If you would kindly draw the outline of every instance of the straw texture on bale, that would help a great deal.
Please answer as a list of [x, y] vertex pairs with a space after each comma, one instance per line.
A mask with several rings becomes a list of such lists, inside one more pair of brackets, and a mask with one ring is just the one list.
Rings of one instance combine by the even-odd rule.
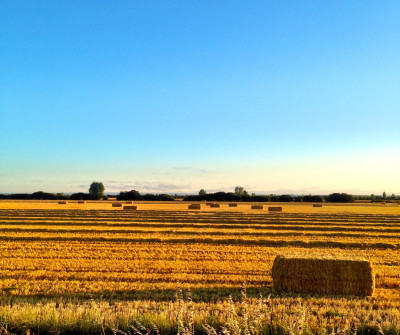
[[313, 204], [313, 207], [322, 207], [322, 204]]
[[211, 203], [210, 207], [215, 208], [220, 208], [220, 204], [214, 204], [216, 203], [212, 204]]
[[137, 206], [131, 206], [127, 205], [129, 206], [124, 206], [123, 209], [126, 210], [137, 210]]
[[283, 208], [282, 207], [278, 207], [274, 206], [275, 207], [268, 207], [268, 211], [271, 211], [269, 212], [273, 211], [282, 212]]
[[83, 200], [79, 200], [78, 203], [79, 204], [84, 204], [87, 202]]
[[199, 204], [192, 204], [188, 206], [188, 209], [201, 209], [201, 205]]
[[277, 292], [327, 294], [366, 296], [373, 295], [375, 287], [375, 276], [371, 262], [363, 259], [344, 259], [322, 258], [311, 258], [291, 257], [277, 256], [274, 261], [272, 269], [273, 289]]
[[215, 203], [206, 203], [207, 206], [211, 206]]
[[112, 207], [122, 207], [122, 203], [112, 203]]
[[59, 201], [58, 204], [67, 204], [67, 201]]
[[236, 207], [239, 206], [235, 203], [229, 203], [229, 207]]
[[130, 201], [126, 201], [123, 203], [128, 204], [132, 204], [134, 202]]

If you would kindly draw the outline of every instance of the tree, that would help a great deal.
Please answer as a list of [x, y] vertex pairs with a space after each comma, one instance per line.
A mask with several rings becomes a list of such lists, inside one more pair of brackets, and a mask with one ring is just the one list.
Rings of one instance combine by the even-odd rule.
[[[124, 192], [122, 190], [118, 196], [117, 194], [117, 200], [141, 200], [142, 198], [141, 194], [136, 190], [130, 190], [132, 191], [128, 191]], [[148, 199], [143, 199], [146, 200]], [[153, 200], [152, 198], [151, 200]]]
[[98, 200], [102, 198], [103, 197], [105, 188], [102, 182], [92, 182], [89, 189], [89, 193], [93, 198]]
[[203, 189], [202, 188], [199, 192], [199, 196], [205, 196], [207, 194], [205, 190]]
[[290, 195], [280, 195], [279, 197], [279, 201], [282, 202], [289, 202], [293, 201], [293, 197]]
[[373, 194], [371, 194], [371, 197], [370, 197], [372, 201], [375, 201], [376, 200], [376, 196]]
[[234, 192], [235, 195], [239, 196], [243, 196], [245, 191], [243, 187], [240, 186], [236, 186]]
[[384, 201], [385, 199], [386, 201], [387, 195], [386, 197], [386, 192], [383, 192], [383, 197], [382, 195]]
[[326, 197], [326, 201], [328, 202], [343, 203], [350, 202], [354, 202], [354, 198], [352, 195], [345, 193], [333, 193]]

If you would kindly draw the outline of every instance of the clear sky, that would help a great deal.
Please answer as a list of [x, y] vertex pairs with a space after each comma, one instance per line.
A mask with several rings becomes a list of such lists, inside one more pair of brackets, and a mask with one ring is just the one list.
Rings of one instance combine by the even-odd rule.
[[400, 1], [297, 1], [99, 1], [25, 1], [1, 0], [0, 5], [0, 193], [45, 191], [52, 192], [72, 192], [87, 191], [92, 181], [103, 181], [107, 193], [136, 189], [141, 192], [196, 193], [201, 189], [230, 191], [239, 184], [249, 192], [262, 193], [325, 194], [335, 192], [362, 194], [400, 193]]

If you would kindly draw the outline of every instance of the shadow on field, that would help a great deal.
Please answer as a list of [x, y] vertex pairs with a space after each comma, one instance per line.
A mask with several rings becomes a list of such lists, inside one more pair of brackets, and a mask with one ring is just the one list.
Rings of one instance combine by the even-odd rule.
[[[179, 290], [179, 284], [176, 289], [160, 290], [141, 290], [119, 291], [109, 291], [86, 293], [45, 294], [29, 295], [6, 295], [0, 297], [0, 305], [21, 302], [44, 302], [49, 301], [58, 302], [63, 302], [68, 301], [75, 302], [87, 300], [104, 301], [117, 301], [140, 300], [165, 301], [176, 301]], [[189, 289], [182, 289], [184, 300], [188, 297], [190, 292], [193, 301], [198, 302], [211, 302], [228, 299], [230, 296], [234, 300], [238, 300], [242, 297], [243, 287], [233, 287], [231, 288], [200, 288], [188, 290]], [[246, 295], [250, 298], [259, 298], [261, 295], [265, 297], [272, 293], [272, 287], [252, 287], [246, 288]]]

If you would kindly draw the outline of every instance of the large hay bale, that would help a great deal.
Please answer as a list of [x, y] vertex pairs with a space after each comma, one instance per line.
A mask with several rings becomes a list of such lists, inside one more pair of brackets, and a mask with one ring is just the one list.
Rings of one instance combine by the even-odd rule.
[[123, 210], [137, 210], [137, 206], [131, 206], [127, 205], [129, 206], [125, 206], [124, 205]]
[[112, 203], [112, 207], [122, 207], [122, 203]]
[[67, 201], [58, 201], [58, 204], [67, 204]]
[[188, 206], [188, 209], [193, 209], [200, 210], [201, 208], [201, 204], [192, 204]]
[[251, 209], [263, 209], [263, 205], [253, 205], [252, 204]]
[[281, 207], [275, 206], [271, 207], [272, 206], [268, 207], [268, 211], [270, 212], [273, 211], [282, 212], [283, 210], [283, 208]]
[[322, 207], [322, 204], [313, 204], [313, 207]]
[[82, 200], [80, 200], [79, 199], [78, 204], [86, 204], [86, 201]]
[[238, 206], [237, 203], [229, 203], [229, 207], [237, 207]]
[[132, 204], [134, 202], [130, 201], [126, 201], [123, 203], [128, 204]]
[[333, 294], [346, 295], [369, 296], [373, 294], [375, 287], [375, 276], [371, 262], [364, 259], [344, 259], [287, 257], [279, 255], [275, 258], [272, 269], [273, 289], [277, 292], [308, 293], [321, 294]]
[[214, 203], [209, 206], [212, 208], [220, 208], [220, 204], [216, 204]]
[[206, 206], [211, 206], [215, 203], [206, 203]]

